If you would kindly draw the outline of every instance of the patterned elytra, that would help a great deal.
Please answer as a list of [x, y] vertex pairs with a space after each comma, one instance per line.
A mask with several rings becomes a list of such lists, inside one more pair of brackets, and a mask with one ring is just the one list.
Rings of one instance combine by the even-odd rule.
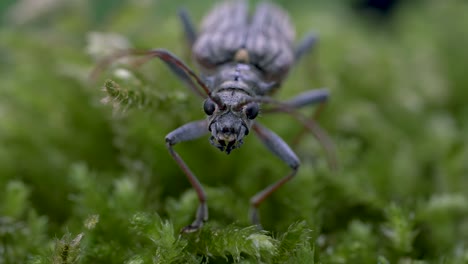
[[205, 18], [202, 23], [201, 31], [193, 47], [193, 52], [196, 60], [201, 67], [208, 71], [228, 62], [236, 61], [253, 65], [261, 72], [263, 81], [270, 81], [281, 82], [294, 62], [293, 44], [295, 36], [295, 32], [286, 13], [278, 7], [270, 3], [260, 3], [250, 17], [246, 1], [232, 1], [218, 5]]

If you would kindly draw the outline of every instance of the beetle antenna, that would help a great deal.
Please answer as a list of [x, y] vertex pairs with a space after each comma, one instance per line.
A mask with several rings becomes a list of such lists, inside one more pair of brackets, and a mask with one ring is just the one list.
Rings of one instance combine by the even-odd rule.
[[90, 75], [90, 80], [95, 80], [97, 77], [104, 69], [117, 60], [124, 57], [133, 56], [144, 56], [133, 63], [136, 68], [137, 67], [142, 65], [155, 57], [161, 59], [171, 70], [175, 74], [194, 92], [198, 95], [204, 98], [208, 96], [216, 103], [219, 104], [221, 100], [218, 100], [212, 96], [208, 87], [198, 76], [195, 72], [188, 67], [184, 62], [168, 51], [163, 49], [145, 50], [128, 49], [126, 50], [119, 51], [101, 60], [93, 70]]

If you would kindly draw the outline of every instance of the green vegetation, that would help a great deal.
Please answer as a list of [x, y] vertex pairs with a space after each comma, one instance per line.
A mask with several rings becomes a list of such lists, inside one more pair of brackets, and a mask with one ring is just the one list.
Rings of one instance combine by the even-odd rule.
[[[468, 2], [459, 0], [428, 0], [402, 6], [390, 21], [382, 22], [350, 11], [339, 1], [316, 4], [298, 0], [280, 2], [292, 15], [299, 37], [314, 28], [320, 36], [320, 45], [292, 71], [277, 97], [284, 100], [310, 88], [329, 87], [332, 98], [318, 120], [335, 142], [341, 167], [337, 172], [328, 170], [324, 152], [312, 136], [307, 136], [294, 147], [303, 162], [299, 174], [260, 207], [264, 232], [250, 226], [247, 215], [250, 196], [289, 172], [288, 168], [266, 150], [256, 138], [248, 135], [242, 148], [226, 156], [203, 139], [178, 145], [176, 149], [204, 184], [209, 198], [210, 220], [199, 232], [179, 235], [179, 230], [192, 221], [197, 205], [196, 196], [182, 172], [166, 150], [163, 136], [184, 123], [204, 117], [200, 101], [161, 62], [155, 61], [134, 69], [124, 59], [103, 73], [95, 84], [87, 78], [98, 58], [120, 47], [167, 48], [192, 65], [176, 14], [179, 4], [171, 1], [46, 1], [56, 3], [43, 8], [29, 4], [12, 8], [14, 0], [1, 4], [0, 51], [0, 263], [351, 263], [468, 263], [468, 75], [466, 71], [468, 59]], [[302, 128], [294, 119], [284, 115], [261, 115], [260, 120], [290, 143]], [[203, 0], [184, 3], [198, 22], [215, 1]], [[309, 116], [314, 109], [304, 109]]]

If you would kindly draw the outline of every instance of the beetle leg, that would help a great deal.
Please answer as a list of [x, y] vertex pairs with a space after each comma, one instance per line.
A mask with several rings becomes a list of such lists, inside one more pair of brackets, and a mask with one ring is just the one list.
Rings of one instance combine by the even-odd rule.
[[[293, 145], [297, 144], [301, 138], [305, 135], [306, 129], [310, 131], [317, 139], [324, 149], [327, 155], [327, 159], [330, 169], [337, 169], [338, 165], [335, 147], [332, 141], [327, 134], [314, 120], [318, 118], [318, 115], [324, 107], [329, 97], [329, 92], [325, 89], [314, 89], [302, 93], [295, 97], [284, 102], [279, 102], [279, 105], [273, 107], [262, 111], [264, 114], [269, 113], [275, 113], [282, 112], [290, 115], [304, 125], [304, 129], [295, 137]], [[315, 112], [312, 118], [308, 118], [301, 113], [295, 110], [302, 107], [316, 104], [320, 104], [318, 108]]]
[[314, 104], [318, 103], [322, 104], [327, 102], [329, 97], [329, 93], [327, 89], [314, 89], [302, 93], [284, 102], [285, 103], [289, 106], [293, 108], [299, 108], [310, 105], [314, 105]]
[[204, 222], [208, 220], [208, 209], [206, 201], [206, 194], [201, 184], [194, 173], [189, 168], [180, 156], [175, 151], [173, 148], [174, 145], [181, 142], [193, 140], [199, 138], [208, 133], [207, 124], [207, 120], [203, 120], [199, 121], [195, 121], [184, 125], [169, 133], [166, 137], [166, 145], [171, 155], [185, 174], [192, 186], [195, 190], [199, 201], [199, 205], [197, 211], [195, 219], [192, 224], [185, 227], [180, 231], [183, 233], [193, 232], [202, 227]]
[[329, 91], [324, 88], [322, 89], [315, 89], [304, 92], [286, 101], [282, 102], [284, 105], [266, 109], [262, 112], [267, 113], [286, 112], [283, 106], [287, 106], [289, 108], [296, 109], [312, 105], [319, 104], [318, 108], [311, 119], [317, 119], [320, 113], [323, 109], [329, 98]]
[[267, 187], [252, 197], [250, 201], [251, 206], [250, 213], [250, 218], [253, 224], [254, 224], [261, 228], [258, 210], [259, 205], [274, 192], [283, 185], [294, 177], [296, 174], [300, 165], [300, 162], [298, 157], [288, 145], [285, 141], [272, 131], [262, 126], [257, 123], [255, 123], [252, 127], [256, 134], [269, 150], [287, 164], [292, 170], [290, 173], [278, 181]]
[[184, 32], [187, 42], [189, 45], [189, 47], [192, 47], [197, 37], [196, 27], [195, 26], [190, 17], [188, 12], [185, 8], [181, 8], [178, 13], [183, 26]]
[[296, 64], [303, 56], [303, 55], [311, 51], [314, 47], [317, 42], [318, 38], [317, 37], [314, 33], [309, 33], [302, 39], [296, 47], [294, 52], [295, 60]]
[[[325, 89], [315, 89], [300, 94], [292, 99], [285, 102], [289, 105], [294, 108], [298, 108], [309, 105], [320, 103], [319, 107], [312, 117], [313, 119], [317, 119], [320, 113], [323, 109], [327, 100], [328, 102], [329, 92]], [[303, 55], [311, 51], [314, 47], [317, 42], [317, 36], [313, 33], [309, 33], [304, 38], [298, 45], [295, 49], [295, 58], [296, 64], [303, 56]], [[294, 144], [296, 144], [306, 131], [304, 130], [297, 136]]]
[[[310, 90], [300, 94], [288, 100], [283, 102], [286, 106], [295, 109], [300, 108], [311, 105], [320, 104], [316, 110], [310, 119], [314, 120], [318, 119], [319, 115], [325, 106], [329, 98], [329, 94], [328, 90], [324, 89], [313, 89], [315, 90]], [[265, 109], [264, 113], [285, 112], [285, 108], [280, 106], [269, 109]], [[296, 145], [305, 133], [305, 128], [295, 137], [293, 145]]]
[[[318, 119], [319, 115], [323, 110], [329, 98], [329, 94], [328, 90], [324, 89], [314, 89], [300, 94], [293, 98], [285, 102], [288, 105], [293, 108], [300, 108], [306, 106], [312, 105], [319, 104], [317, 108], [313, 114], [310, 119], [314, 120]], [[298, 144], [306, 132], [306, 127], [297, 134], [293, 141], [292, 145], [295, 146]]]

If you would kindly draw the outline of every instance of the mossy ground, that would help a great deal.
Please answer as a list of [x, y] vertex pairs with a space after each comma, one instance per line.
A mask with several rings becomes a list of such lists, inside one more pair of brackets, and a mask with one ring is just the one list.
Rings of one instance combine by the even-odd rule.
[[[320, 37], [320, 45], [292, 71], [276, 98], [285, 99], [311, 88], [328, 87], [332, 98], [318, 120], [335, 141], [340, 164], [338, 172], [328, 170], [323, 150], [312, 136], [306, 136], [295, 148], [303, 163], [298, 175], [263, 204], [260, 209], [265, 232], [249, 227], [247, 215], [249, 198], [259, 190], [286, 174], [289, 170], [252, 136], [247, 137], [244, 146], [227, 156], [209, 145], [207, 139], [181, 144], [176, 149], [204, 184], [209, 198], [210, 220], [200, 232], [180, 236], [178, 231], [192, 220], [198, 202], [183, 174], [166, 150], [164, 136], [186, 122], [203, 118], [201, 101], [185, 89], [163, 64], [155, 61], [138, 69], [129, 69], [133, 77], [124, 79], [116, 68], [104, 73], [99, 83], [90, 83], [87, 76], [95, 64], [96, 56], [115, 47], [166, 48], [190, 62], [176, 14], [178, 6], [186, 6], [197, 22], [215, 1], [48, 1], [55, 3], [43, 9], [28, 4], [21, 6], [8, 0], [1, 3], [0, 57], [0, 263], [226, 263], [468, 263], [468, 73], [468, 2], [429, 0], [403, 4], [386, 22], [349, 10], [347, 1], [307, 3], [303, 1], [279, 1], [291, 14], [299, 36], [314, 29]], [[261, 115], [260, 120], [291, 143], [302, 128], [292, 118], [280, 115]], [[115, 94], [102, 92], [105, 78], [115, 80], [125, 92]]]

